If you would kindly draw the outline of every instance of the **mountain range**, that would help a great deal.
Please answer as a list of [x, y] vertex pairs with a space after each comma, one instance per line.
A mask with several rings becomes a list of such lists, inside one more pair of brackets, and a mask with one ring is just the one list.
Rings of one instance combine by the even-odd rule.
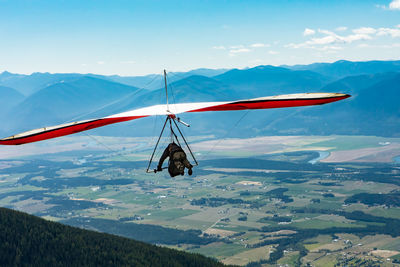
[[[153, 74], [142, 76], [127, 76], [111, 75], [109, 76], [93, 74], [65, 73], [57, 73], [53, 74], [49, 73], [32, 73], [31, 75], [21, 74], [15, 74], [5, 71], [0, 74], [0, 85], [15, 89], [24, 95], [28, 96], [44, 88], [60, 82], [68, 82], [84, 76], [101, 79], [150, 90], [157, 89], [162, 86], [164, 82], [162, 74]], [[203, 68], [185, 72], [170, 72], [169, 82], [173, 82], [180, 79], [193, 75], [201, 75], [207, 77], [215, 76], [225, 72], [227, 69], [209, 69]]]
[[[172, 73], [168, 75], [169, 102], [191, 102], [233, 100], [274, 95], [305, 92], [339, 92], [351, 94], [351, 98], [343, 101], [322, 106], [252, 111], [218, 112], [199, 114], [182, 114], [182, 119], [191, 123], [189, 135], [212, 134], [219, 136], [230, 136], [247, 137], [259, 135], [315, 135], [348, 134], [389, 136], [394, 137], [400, 135], [400, 107], [398, 100], [400, 93], [400, 61], [375, 61], [361, 62], [340, 61], [332, 63], [318, 63], [307, 65], [285, 66], [261, 66], [245, 69], [217, 70], [201, 69], [184, 73]], [[5, 136], [35, 128], [77, 120], [99, 117], [140, 107], [166, 102], [162, 76], [158, 74], [138, 77], [103, 76], [99, 75], [35, 73], [31, 75], [12, 74], [4, 71], [0, 76], [1, 112], [0, 133]], [[94, 130], [96, 134], [135, 136], [154, 135], [154, 120], [142, 119]], [[145, 83], [159, 85], [156, 87], [143, 88]]]
[[355, 62], [344, 60], [340, 60], [333, 63], [316, 63], [307, 65], [303, 65], [285, 66], [288, 68], [294, 70], [307, 70], [316, 72], [336, 79], [343, 78], [347, 76], [359, 75], [366, 74], [372, 74], [388, 72], [396, 72], [400, 71], [400, 61], [371, 61]]

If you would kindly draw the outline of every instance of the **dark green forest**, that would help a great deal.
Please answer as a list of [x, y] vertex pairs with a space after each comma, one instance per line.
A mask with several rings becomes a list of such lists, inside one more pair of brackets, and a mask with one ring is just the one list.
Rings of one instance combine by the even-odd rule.
[[356, 194], [350, 197], [345, 200], [345, 203], [355, 203], [359, 202], [370, 206], [377, 205], [383, 205], [395, 207], [399, 207], [400, 205], [400, 192], [391, 192], [393, 193], [385, 194], [378, 194], [362, 193]]
[[0, 266], [7, 266], [224, 266], [215, 260], [196, 254], [192, 254], [180, 251], [156, 246], [117, 236], [85, 230], [49, 221], [24, 213], [0, 207]]

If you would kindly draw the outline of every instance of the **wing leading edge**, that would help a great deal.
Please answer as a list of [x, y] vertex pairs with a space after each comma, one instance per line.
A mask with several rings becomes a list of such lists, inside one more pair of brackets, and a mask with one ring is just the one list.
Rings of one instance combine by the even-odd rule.
[[349, 97], [351, 95], [335, 93], [305, 93], [301, 94], [293, 94], [259, 98], [244, 100], [225, 102], [208, 102], [190, 103], [170, 104], [167, 111], [167, 105], [157, 105], [133, 110], [113, 115], [107, 117], [89, 120], [79, 121], [71, 123], [48, 127], [41, 128], [14, 135], [0, 140], [0, 145], [17, 145], [45, 140], [89, 130], [107, 125], [155, 115], [162, 115], [177, 114], [187, 112], [224, 111], [255, 109], [262, 109], [319, 105], [338, 101]]

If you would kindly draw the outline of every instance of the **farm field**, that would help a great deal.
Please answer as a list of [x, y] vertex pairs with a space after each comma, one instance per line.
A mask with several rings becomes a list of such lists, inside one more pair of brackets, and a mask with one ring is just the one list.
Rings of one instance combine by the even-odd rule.
[[[400, 155], [400, 139], [375, 137], [321, 136], [312, 137], [285, 136], [242, 139], [214, 140], [210, 137], [195, 137], [193, 148], [200, 163], [194, 170], [194, 175], [170, 178], [166, 172], [151, 174], [145, 173], [154, 138], [124, 138], [98, 137], [108, 149], [93, 141], [87, 146], [86, 137], [79, 137], [49, 141], [50, 149], [34, 143], [24, 150], [19, 147], [6, 147], [0, 151], [0, 205], [34, 214], [50, 220], [125, 236], [136, 239], [214, 257], [224, 263], [242, 265], [253, 263], [265, 266], [310, 264], [317, 266], [351, 263], [367, 266], [371, 262], [385, 266], [397, 265], [400, 260], [400, 165], [393, 162], [393, 157]], [[308, 163], [319, 157], [321, 150], [330, 154], [314, 164]], [[169, 141], [162, 140], [161, 148]]]

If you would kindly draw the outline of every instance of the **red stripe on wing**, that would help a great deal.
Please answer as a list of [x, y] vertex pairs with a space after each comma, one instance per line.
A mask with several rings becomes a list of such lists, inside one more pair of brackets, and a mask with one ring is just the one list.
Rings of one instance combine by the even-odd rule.
[[63, 136], [88, 130], [111, 124], [126, 121], [132, 120], [148, 116], [132, 116], [130, 117], [124, 117], [108, 118], [98, 119], [86, 122], [79, 123], [58, 128], [47, 130], [29, 135], [13, 138], [7, 138], [0, 140], [0, 145], [17, 145], [40, 141], [49, 139]]
[[315, 105], [319, 105], [333, 102], [341, 100], [350, 97], [350, 95], [344, 95], [338, 96], [324, 98], [294, 99], [279, 99], [257, 100], [241, 101], [225, 104], [203, 108], [195, 110], [187, 111], [190, 112], [218, 111], [240, 110], [253, 109], [266, 109], [275, 108], [294, 107]]

